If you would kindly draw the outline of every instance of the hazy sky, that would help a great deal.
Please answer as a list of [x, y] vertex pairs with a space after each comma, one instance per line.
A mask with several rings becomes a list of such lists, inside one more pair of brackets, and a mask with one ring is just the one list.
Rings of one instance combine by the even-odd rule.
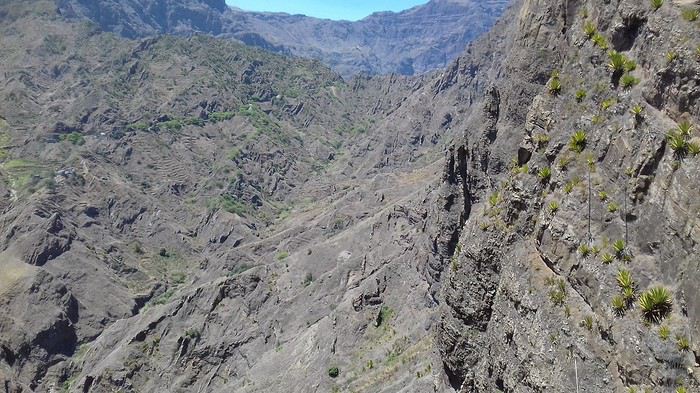
[[399, 11], [410, 8], [417, 5], [427, 3], [427, 0], [226, 0], [229, 5], [247, 10], [256, 11], [268, 11], [285, 12], [293, 14], [303, 14], [316, 17], [334, 19], [357, 20], [377, 11]]

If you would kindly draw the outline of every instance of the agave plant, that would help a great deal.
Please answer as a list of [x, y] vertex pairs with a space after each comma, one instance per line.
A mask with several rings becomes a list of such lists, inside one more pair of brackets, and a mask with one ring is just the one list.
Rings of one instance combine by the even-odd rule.
[[622, 295], [626, 302], [627, 301], [630, 305], [636, 297], [636, 293], [634, 288], [624, 288], [622, 291]]
[[700, 145], [696, 143], [690, 142], [688, 144], [688, 150], [691, 155], [696, 156], [700, 154]]
[[664, 0], [651, 0], [651, 5], [654, 10], [658, 10], [664, 4]]
[[592, 253], [592, 249], [586, 244], [582, 244], [578, 249], [578, 251], [581, 255], [583, 258], [587, 258]]
[[596, 27], [591, 21], [587, 21], [584, 25], [584, 32], [587, 38], [591, 39], [597, 31]]
[[580, 103], [581, 102], [587, 97], [587, 93], [585, 90], [581, 89], [576, 92], [576, 101]]
[[585, 148], [587, 144], [587, 135], [585, 131], [579, 130], [573, 134], [570, 140], [569, 146], [570, 150], [580, 154]]
[[677, 125], [678, 134], [686, 138], [690, 137], [694, 128], [692, 124], [688, 121], [683, 121]]
[[667, 137], [670, 148], [673, 150], [677, 158], [684, 158], [687, 154], [689, 150], [689, 143], [686, 138], [682, 135], [674, 132], [670, 132]]
[[613, 243], [613, 248], [618, 259], [622, 259], [624, 256], [626, 248], [623, 240], [618, 240]]
[[665, 325], [664, 325], [659, 328], [659, 336], [661, 340], [665, 341], [669, 339], [671, 334], [671, 331], [669, 327]]
[[630, 113], [635, 116], [636, 119], [640, 119], [643, 115], [644, 109], [641, 105], [638, 104], [636, 105], [630, 109]]
[[608, 253], [604, 253], [601, 258], [603, 264], [611, 264], [614, 260], [614, 256]]
[[609, 47], [607, 40], [604, 36], [599, 33], [595, 33], [592, 38], [592, 42], [593, 41], [595, 45], [604, 50], [607, 50]]
[[635, 284], [632, 278], [630, 271], [625, 269], [620, 269], [622, 270], [619, 270], [616, 278], [618, 285], [621, 289], [626, 289], [628, 288], [633, 289]]
[[552, 77], [548, 85], [548, 88], [551, 95], [557, 95], [561, 92], [562, 86], [560, 79], [557, 77]]
[[627, 307], [627, 304], [625, 300], [622, 296], [618, 295], [617, 295], [613, 297], [611, 304], [613, 311], [619, 316], [623, 315]]
[[622, 72], [625, 70], [625, 66], [627, 62], [627, 58], [622, 54], [615, 50], [612, 50], [608, 52], [609, 61], [608, 66], [613, 72]]
[[676, 344], [679, 350], [683, 352], [689, 351], [690, 347], [690, 343], [687, 337], [679, 335], [677, 336], [676, 337]]
[[552, 174], [551, 168], [547, 167], [543, 167], [538, 173], [539, 177], [543, 183], [547, 183], [551, 178]]
[[554, 201], [553, 201], [549, 203], [549, 211], [553, 214], [557, 213], [559, 209], [559, 205], [558, 202]]
[[628, 89], [633, 87], [637, 85], [640, 81], [639, 79], [629, 74], [624, 74], [626, 75], [623, 75], [620, 81], [621, 85], [624, 87], [622, 88]]
[[660, 287], [656, 287], [647, 291], [640, 296], [639, 301], [640, 308], [643, 316], [647, 321], [656, 323], [660, 322], [671, 312], [673, 303], [670, 292], [666, 288]]

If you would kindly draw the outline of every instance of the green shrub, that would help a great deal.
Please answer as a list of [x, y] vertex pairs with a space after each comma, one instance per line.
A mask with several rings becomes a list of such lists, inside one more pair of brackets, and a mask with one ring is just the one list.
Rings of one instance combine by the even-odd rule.
[[623, 240], [618, 240], [613, 243], [613, 248], [618, 259], [622, 259], [624, 256], [626, 249], [625, 244]]
[[598, 195], [601, 202], [603, 202], [607, 201], [609, 197], [606, 191], [600, 191]]
[[664, 3], [664, 0], [651, 0], [651, 5], [654, 10], [658, 10]]
[[689, 143], [687, 139], [682, 135], [674, 132], [670, 132], [667, 136], [669, 147], [674, 151], [674, 155], [678, 158], [684, 158], [688, 154], [689, 150]]
[[625, 269], [618, 270], [618, 273], [616, 279], [618, 286], [622, 289], [634, 289], [635, 284], [630, 271]]
[[546, 167], [539, 170], [538, 175], [540, 179], [543, 183], [547, 183], [551, 179], [552, 173], [551, 168], [547, 167]]
[[584, 130], [579, 130], [572, 135], [569, 145], [569, 149], [577, 153], [581, 153], [586, 148], [587, 142], [587, 135]]
[[687, 8], [682, 10], [682, 16], [686, 21], [693, 22], [697, 20], [699, 16], [700, 18], [700, 10], [691, 8]]
[[561, 93], [562, 85], [560, 79], [557, 77], [552, 77], [548, 85], [549, 93], [552, 95], [557, 95]]
[[617, 212], [619, 210], [619, 206], [616, 203], [612, 202], [608, 204], [607, 207], [608, 212], [613, 213]]
[[328, 376], [332, 378], [336, 378], [339, 376], [340, 372], [339, 368], [337, 367], [332, 367], [328, 369]]
[[644, 110], [644, 108], [640, 105], [638, 104], [636, 105], [630, 109], [630, 113], [633, 115], [638, 119], [642, 117]]
[[604, 100], [601, 104], [601, 108], [605, 111], [606, 111], [613, 107], [617, 102], [618, 101], [614, 98], [609, 98], [611, 99]]
[[696, 156], [700, 154], [700, 145], [696, 143], [689, 142], [688, 145], [688, 150], [691, 155]]
[[616, 315], [620, 316], [623, 315], [627, 308], [627, 303], [623, 297], [619, 295], [617, 295], [613, 297], [611, 304], [612, 308]]
[[659, 336], [662, 341], [666, 341], [670, 338], [671, 332], [669, 327], [665, 325], [664, 325], [659, 328]]
[[183, 123], [181, 120], [177, 119], [172, 119], [174, 120], [170, 120], [163, 122], [159, 123], [159, 126], [164, 128], [165, 130], [170, 131], [172, 132], [181, 130], [183, 127]]
[[603, 264], [611, 264], [614, 260], [614, 256], [608, 253], [604, 253], [601, 259]]
[[606, 50], [609, 48], [609, 45], [606, 38], [602, 35], [599, 33], [595, 33], [592, 38], [593, 42], [597, 46], [601, 49]]
[[690, 347], [690, 343], [687, 337], [681, 335], [677, 335], [676, 338], [676, 343], [677, 347], [680, 351], [685, 352], [689, 351]]
[[687, 389], [683, 386], [679, 386], [676, 390], [676, 393], [687, 393]]
[[630, 59], [626, 59], [624, 67], [624, 70], [629, 73], [635, 70], [636, 70], [637, 66], [636, 62], [634, 60]]
[[591, 255], [592, 252], [591, 247], [586, 244], [583, 244], [579, 246], [578, 251], [580, 255], [584, 258], [586, 258]]
[[232, 119], [232, 118], [236, 116], [234, 112], [212, 112], [214, 113], [210, 113], [208, 118], [211, 122], [216, 123]]
[[647, 321], [657, 323], [662, 321], [672, 310], [672, 301], [670, 292], [666, 289], [662, 287], [655, 287], [642, 294], [639, 299], [639, 303], [642, 313], [642, 314]]
[[622, 295], [625, 300], [626, 301], [630, 304], [635, 300], [636, 294], [635, 289], [632, 287], [622, 288]]
[[637, 85], [640, 81], [639, 79], [629, 74], [624, 74], [626, 75], [623, 75], [620, 82], [623, 87], [623, 88], [628, 89], [633, 87]]
[[548, 207], [550, 212], [553, 214], [556, 214], [559, 210], [560, 207], [559, 206], [558, 202], [554, 201], [553, 201], [551, 202], [550, 202]]
[[693, 128], [694, 130], [693, 124], [688, 121], [683, 121], [679, 123], [678, 122], [677, 128], [678, 134], [684, 137], [685, 138], [689, 138], [692, 136]]
[[279, 261], [281, 261], [285, 259], [289, 256], [289, 253], [286, 251], [282, 251], [276, 254], [276, 259]]
[[581, 89], [576, 92], [576, 101], [580, 103], [581, 102], [587, 97], [587, 93], [585, 90]]
[[70, 132], [72, 133], [62, 135], [61, 138], [62, 141], [66, 141], [71, 143], [71, 144], [80, 146], [85, 144], [85, 140], [82, 134], [78, 132]]
[[597, 30], [596, 26], [590, 21], [587, 21], [584, 25], [584, 32], [587, 38], [590, 39], [596, 34]]
[[502, 200], [500, 194], [501, 193], [496, 192], [489, 197], [489, 204], [491, 207], [495, 207], [500, 204]]
[[612, 72], [622, 72], [625, 70], [625, 66], [628, 60], [627, 60], [626, 56], [622, 54], [615, 50], [612, 50], [608, 52], [609, 61], [608, 66]]

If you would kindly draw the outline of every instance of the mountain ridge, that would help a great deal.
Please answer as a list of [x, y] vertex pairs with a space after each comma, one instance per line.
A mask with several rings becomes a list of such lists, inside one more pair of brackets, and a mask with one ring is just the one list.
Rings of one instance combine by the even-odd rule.
[[398, 13], [376, 13], [356, 22], [326, 20], [297, 15], [237, 11], [220, 1], [182, 0], [170, 0], [158, 2], [151, 0], [130, 0], [121, 2], [113, 0], [57, 0], [58, 9], [67, 17], [91, 19], [106, 31], [113, 31], [128, 38], [134, 38], [167, 33], [185, 35], [195, 33], [205, 33], [234, 39], [275, 52], [319, 59], [347, 78], [359, 73], [380, 74], [397, 73], [405, 75], [428, 72], [444, 66], [461, 52], [466, 44], [488, 30], [507, 4], [508, 0], [491, 0], [487, 3], [468, 0], [457, 2], [436, 0]]

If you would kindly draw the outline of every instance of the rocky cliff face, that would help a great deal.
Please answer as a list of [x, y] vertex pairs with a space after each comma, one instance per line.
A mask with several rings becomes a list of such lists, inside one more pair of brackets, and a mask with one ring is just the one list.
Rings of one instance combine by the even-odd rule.
[[235, 39], [244, 43], [280, 53], [289, 54], [320, 60], [347, 78], [359, 73], [380, 74], [398, 73], [404, 75], [420, 74], [445, 66], [461, 52], [465, 45], [488, 30], [508, 4], [507, 0], [474, 1], [470, 0], [433, 0], [424, 5], [399, 13], [388, 12], [375, 14], [357, 22], [323, 20], [297, 15], [246, 12], [226, 7], [224, 1], [176, 0], [133, 0], [127, 1], [105, 0], [56, 0], [59, 9], [64, 16], [88, 18], [98, 24], [103, 30], [112, 31], [129, 38], [135, 38], [163, 34], [179, 34], [206, 33]]
[[698, 228], [698, 154], [700, 35], [687, 3], [667, 2], [658, 9], [635, 1], [522, 0], [511, 8], [491, 33], [471, 45], [440, 74], [415, 78], [357, 78], [349, 85], [317, 63], [284, 58], [212, 38], [125, 40], [56, 18], [49, 2], [4, 6], [3, 46], [9, 48], [3, 70], [8, 82], [2, 96], [2, 236], [0, 265], [0, 386], [11, 392], [63, 390], [73, 392], [145, 391], [260, 392], [545, 392], [698, 391]]

